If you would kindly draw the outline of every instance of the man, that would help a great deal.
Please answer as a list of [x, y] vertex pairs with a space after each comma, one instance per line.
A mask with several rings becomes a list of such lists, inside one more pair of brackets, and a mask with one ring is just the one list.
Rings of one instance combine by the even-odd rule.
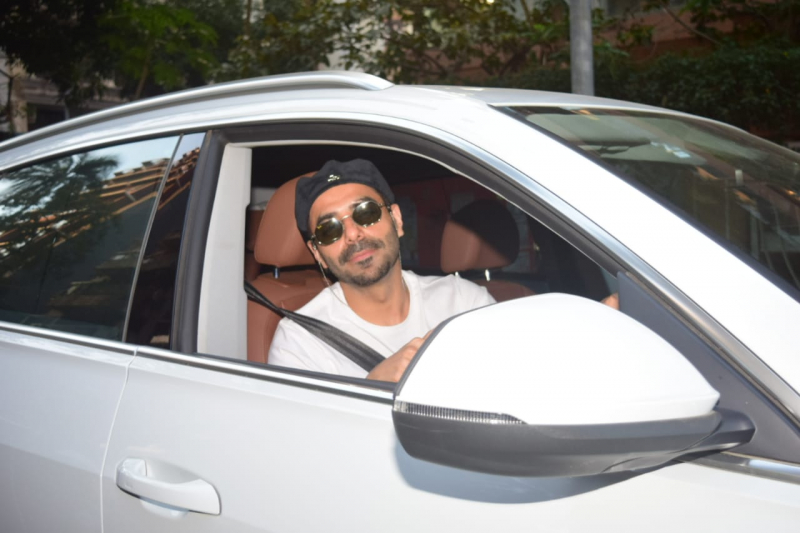
[[295, 215], [298, 227], [320, 267], [330, 270], [340, 281], [322, 292], [297, 312], [319, 319], [344, 331], [368, 345], [387, 358], [368, 373], [323, 341], [288, 319], [280, 321], [273, 340], [268, 359], [271, 364], [385, 381], [398, 381], [430, 331], [443, 321], [456, 314], [493, 303], [493, 299], [486, 289], [456, 276], [422, 277], [401, 269], [399, 239], [403, 234], [402, 214], [387, 183], [376, 167], [366, 159], [346, 162], [329, 161], [312, 177], [299, 180], [296, 189]]

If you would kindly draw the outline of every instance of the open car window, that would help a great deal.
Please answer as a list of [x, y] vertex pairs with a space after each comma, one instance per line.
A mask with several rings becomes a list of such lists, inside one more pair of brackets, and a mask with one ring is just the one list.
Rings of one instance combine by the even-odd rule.
[[[256, 146], [249, 150], [251, 173], [248, 190], [249, 202], [236, 218], [245, 226], [239, 241], [244, 258], [241, 274], [278, 305], [295, 312], [327, 288], [325, 279], [303, 245], [285, 243], [283, 237], [296, 230], [293, 205], [287, 205], [282, 186], [299, 176], [314, 172], [330, 159], [345, 161], [360, 158], [373, 162], [388, 181], [402, 215], [404, 234], [400, 240], [402, 268], [423, 276], [445, 276], [454, 274], [484, 286], [496, 302], [552, 292], [568, 293], [599, 300], [616, 291], [615, 278], [540, 222], [491, 189], [442, 165], [425, 158], [387, 148], [308, 144], [288, 146]], [[279, 318], [253, 302], [247, 302], [247, 360], [267, 364], [270, 343]], [[234, 339], [217, 345], [214, 338], [207, 337], [206, 351], [217, 355], [242, 356], [243, 346]], [[218, 322], [210, 319], [203, 323], [212, 328]], [[332, 284], [337, 279], [328, 271], [328, 279]], [[265, 241], [275, 248], [265, 249]]]

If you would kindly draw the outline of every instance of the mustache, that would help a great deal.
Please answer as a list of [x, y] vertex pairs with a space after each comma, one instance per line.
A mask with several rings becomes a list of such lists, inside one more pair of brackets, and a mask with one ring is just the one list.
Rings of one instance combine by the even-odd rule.
[[375, 249], [380, 249], [385, 247], [385, 245], [381, 240], [375, 239], [364, 239], [358, 243], [350, 245], [344, 250], [343, 250], [338, 259], [339, 265], [345, 265], [352, 257], [354, 255], [364, 250]]

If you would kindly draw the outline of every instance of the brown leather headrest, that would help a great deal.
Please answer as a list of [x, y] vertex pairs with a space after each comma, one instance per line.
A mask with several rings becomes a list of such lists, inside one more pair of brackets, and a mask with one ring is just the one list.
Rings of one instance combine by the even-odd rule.
[[254, 257], [258, 263], [280, 267], [307, 265], [315, 264], [313, 256], [308, 249], [296, 225], [294, 212], [295, 208], [295, 190], [297, 181], [301, 178], [313, 174], [312, 172], [293, 179], [279, 187], [268, 202], [259, 226], [254, 249]]
[[252, 207], [247, 210], [245, 225], [245, 246], [246, 250], [251, 252], [254, 251], [256, 243], [256, 238], [259, 226], [264, 213], [264, 209], [257, 207]]
[[444, 229], [441, 247], [441, 269], [448, 273], [467, 270], [499, 268], [511, 264], [517, 257], [519, 250], [519, 230], [511, 214], [503, 204], [494, 200], [477, 200], [458, 211], [447, 222]]

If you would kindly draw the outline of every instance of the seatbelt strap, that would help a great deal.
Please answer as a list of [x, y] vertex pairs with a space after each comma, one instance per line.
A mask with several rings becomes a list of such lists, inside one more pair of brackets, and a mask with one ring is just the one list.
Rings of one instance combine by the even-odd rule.
[[386, 359], [376, 351], [359, 340], [336, 327], [311, 317], [287, 310], [275, 304], [268, 299], [254, 286], [249, 282], [244, 280], [244, 288], [248, 298], [271, 310], [283, 318], [288, 318], [331, 346], [360, 367], [368, 372]]

